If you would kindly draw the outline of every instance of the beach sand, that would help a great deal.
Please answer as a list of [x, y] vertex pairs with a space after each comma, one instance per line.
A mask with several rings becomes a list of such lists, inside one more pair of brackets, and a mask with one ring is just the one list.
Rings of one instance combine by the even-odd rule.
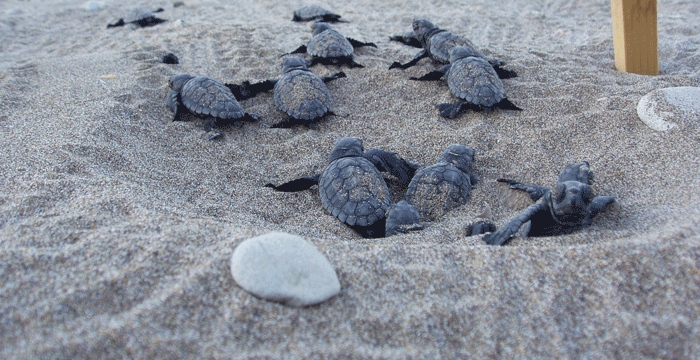
[[[635, 106], [643, 95], [663, 87], [700, 86], [700, 3], [677, 0], [658, 2], [660, 75], [651, 77], [615, 71], [610, 8], [608, 0], [562, 1], [331, 1], [320, 4], [342, 15], [349, 22], [333, 26], [344, 35], [379, 46], [358, 49], [355, 58], [362, 70], [319, 65], [312, 70], [323, 77], [343, 69], [348, 77], [328, 83], [335, 115], [322, 120], [318, 128], [271, 129], [285, 114], [275, 108], [271, 92], [242, 102], [243, 107], [263, 120], [226, 128], [222, 141], [204, 141], [202, 121], [173, 122], [164, 102], [168, 77], [183, 72], [235, 83], [279, 78], [281, 55], [310, 40], [310, 24], [290, 22], [294, 10], [311, 2], [264, 0], [251, 2], [186, 0], [176, 8], [172, 2], [108, 1], [93, 11], [82, 1], [3, 0], [0, 9], [0, 358], [623, 358], [693, 358], [700, 352], [700, 134], [690, 131], [654, 132], [638, 119]], [[343, 135], [363, 138], [365, 149], [379, 147], [426, 166], [434, 163], [449, 143], [465, 144], [477, 150], [474, 166], [480, 177], [468, 203], [427, 224], [425, 231], [381, 239], [364, 239], [323, 210], [316, 190], [281, 194], [263, 186], [321, 172], [334, 142]], [[514, 240], [504, 247], [486, 246], [479, 236], [464, 237], [464, 227], [489, 205], [499, 227], [521, 211], [495, 180], [502, 176], [551, 187], [566, 163], [588, 160], [595, 174], [594, 192], [615, 197], [617, 202], [596, 218], [591, 227], [573, 235]], [[419, 50], [388, 40], [410, 30], [412, 18], [426, 17], [438, 26], [468, 37], [487, 55], [504, 60], [519, 77], [503, 80], [508, 97], [524, 111], [466, 112], [455, 120], [441, 119], [434, 104], [454, 100], [445, 83], [408, 81], [439, 66], [428, 59], [407, 70], [387, 70], [393, 61], [407, 62]], [[298, 309], [258, 299], [235, 285], [228, 262], [236, 245], [246, 238], [276, 230], [304, 236], [329, 258], [341, 281], [341, 294], [319, 305]], [[151, 28], [105, 28], [130, 8], [165, 9], [157, 16], [169, 21]], [[180, 65], [160, 64], [159, 57], [169, 51], [179, 56]], [[398, 201], [401, 187], [390, 185]]]

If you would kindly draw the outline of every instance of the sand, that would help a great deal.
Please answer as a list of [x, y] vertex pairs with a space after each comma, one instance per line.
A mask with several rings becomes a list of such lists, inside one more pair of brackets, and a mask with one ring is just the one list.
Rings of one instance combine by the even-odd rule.
[[[700, 352], [700, 134], [680, 131], [654, 132], [636, 117], [637, 101], [648, 92], [664, 87], [700, 86], [700, 3], [677, 0], [658, 3], [660, 76], [645, 76], [615, 71], [609, 1], [367, 1], [322, 3], [350, 22], [334, 26], [347, 36], [376, 43], [378, 48], [359, 48], [355, 58], [365, 69], [344, 69], [348, 77], [329, 83], [334, 113], [316, 128], [270, 129], [284, 114], [275, 108], [271, 92], [242, 102], [245, 109], [262, 117], [260, 122], [225, 128], [222, 141], [205, 141], [202, 120], [173, 123], [164, 103], [168, 76], [184, 72], [229, 82], [256, 81], [280, 77], [281, 55], [310, 40], [310, 24], [290, 22], [293, 10], [310, 2], [261, 0], [254, 3], [187, 0], [177, 8], [172, 2], [108, 1], [89, 12], [84, 1], [3, 0], [0, 9], [0, 358], [629, 358], [693, 358]], [[263, 186], [321, 172], [334, 141], [343, 135], [363, 138], [366, 149], [379, 146], [425, 166], [434, 163], [447, 145], [457, 143], [474, 147], [480, 180], [467, 204], [427, 224], [423, 232], [380, 239], [363, 239], [323, 210], [316, 190], [284, 195]], [[564, 164], [587, 159], [596, 174], [595, 193], [614, 196], [618, 202], [598, 217], [589, 229], [567, 236], [515, 240], [503, 247], [485, 246], [479, 237], [463, 237], [463, 228], [489, 205], [499, 227], [519, 212], [494, 180], [502, 176], [551, 187]], [[411, 19], [421, 16], [469, 38], [488, 55], [504, 59], [520, 77], [504, 80], [507, 95], [525, 111], [468, 112], [453, 121], [441, 118], [433, 105], [454, 99], [444, 82], [419, 83], [407, 80], [437, 68], [429, 59], [408, 70], [387, 70], [392, 61], [408, 61], [418, 50], [387, 40], [410, 29]], [[279, 230], [305, 237], [327, 256], [341, 278], [342, 294], [318, 306], [296, 309], [254, 298], [235, 284], [228, 265], [233, 250], [244, 238]], [[166, 9], [157, 16], [169, 21], [151, 28], [105, 28], [135, 6]], [[164, 65], [157, 60], [167, 51], [180, 57], [180, 65]], [[312, 70], [323, 77], [339, 71], [337, 67], [319, 65]]]

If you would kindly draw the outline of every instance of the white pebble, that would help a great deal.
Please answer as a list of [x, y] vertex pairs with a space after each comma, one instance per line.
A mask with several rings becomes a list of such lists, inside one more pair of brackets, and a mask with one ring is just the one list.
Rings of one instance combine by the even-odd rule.
[[700, 88], [696, 87], [674, 87], [654, 90], [640, 99], [637, 108], [637, 113], [640, 119], [648, 126], [652, 129], [658, 131], [666, 131], [680, 126], [685, 130], [698, 131], [700, 118]]

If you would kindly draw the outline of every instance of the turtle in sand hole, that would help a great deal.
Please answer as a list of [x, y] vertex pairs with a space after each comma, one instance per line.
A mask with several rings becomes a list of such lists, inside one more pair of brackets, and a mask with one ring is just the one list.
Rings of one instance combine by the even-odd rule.
[[[397, 203], [390, 211], [391, 202], [389, 190], [379, 169], [387, 169], [402, 182], [408, 183], [419, 166], [401, 158], [395, 153], [374, 148], [364, 153], [361, 138], [344, 137], [337, 141], [328, 159], [328, 165], [322, 173], [293, 180], [277, 186], [270, 184], [265, 185], [278, 191], [289, 192], [303, 191], [317, 184], [322, 206], [329, 212], [364, 237], [373, 238], [388, 236], [398, 233], [420, 229], [420, 219], [415, 217], [419, 214], [416, 208], [406, 203]], [[390, 218], [386, 218], [388, 209]]]
[[188, 74], [179, 74], [171, 77], [168, 83], [170, 89], [166, 97], [166, 106], [174, 113], [172, 121], [180, 121], [182, 115], [188, 112], [196, 116], [205, 118], [205, 138], [211, 140], [219, 137], [223, 134], [217, 127], [241, 121], [256, 121], [257, 119], [246, 112], [241, 106], [232, 92], [224, 84], [205, 76], [192, 76]]
[[[522, 228], [521, 233], [526, 237], [554, 236], [558, 235], [569, 234], [589, 226], [595, 217], [615, 201], [613, 196], [595, 196], [591, 186], [593, 179], [593, 173], [587, 161], [576, 163], [568, 164], [561, 173], [554, 189], [537, 185], [526, 185], [518, 181], [507, 179], [498, 179], [499, 182], [509, 184], [512, 189], [527, 192], [536, 203], [530, 206], [500, 229], [484, 236], [483, 240], [490, 245], [502, 245], [508, 241]], [[477, 235], [476, 231], [472, 235]]]
[[135, 8], [130, 10], [125, 14], [124, 18], [121, 18], [116, 22], [112, 24], [108, 24], [106, 28], [118, 27], [123, 26], [127, 24], [133, 24], [140, 27], [148, 27], [156, 25], [166, 21], [168, 20], [159, 19], [154, 14], [165, 10], [162, 7], [154, 11], [149, 11], [139, 8]]
[[508, 110], [522, 110], [506, 98], [503, 84], [493, 68], [487, 61], [482, 58], [473, 56], [470, 48], [461, 46], [450, 48], [450, 63], [419, 78], [411, 77], [411, 80], [423, 81], [438, 80], [445, 77], [452, 93], [459, 98], [458, 102], [450, 104], [446, 103], [437, 105], [441, 116], [448, 118], [455, 118], [461, 110], [468, 109], [479, 111], [483, 110], [490, 111], [496, 108]]
[[454, 47], [459, 46], [463, 46], [468, 48], [471, 56], [481, 58], [485, 60], [493, 67], [499, 78], [510, 78], [518, 76], [514, 71], [503, 69], [504, 61], [497, 59], [488, 59], [484, 54], [477, 50], [473, 43], [469, 40], [446, 30], [437, 27], [429, 21], [425, 19], [415, 19], [412, 24], [413, 31], [399, 36], [392, 36], [389, 40], [398, 41], [414, 47], [419, 44], [422, 49], [412, 60], [404, 64], [397, 62], [392, 63], [389, 69], [397, 68], [406, 69], [415, 65], [423, 58], [428, 57], [437, 62], [445, 64], [450, 61], [449, 51]]
[[339, 65], [344, 64], [355, 68], [364, 66], [355, 62], [353, 58], [353, 54], [356, 48], [366, 46], [376, 47], [375, 43], [367, 43], [345, 37], [337, 31], [332, 29], [328, 23], [320, 22], [315, 22], [312, 27], [312, 32], [313, 36], [307, 45], [302, 45], [288, 54], [293, 54], [308, 53], [313, 57], [308, 66], [312, 66], [318, 63], [329, 65]]

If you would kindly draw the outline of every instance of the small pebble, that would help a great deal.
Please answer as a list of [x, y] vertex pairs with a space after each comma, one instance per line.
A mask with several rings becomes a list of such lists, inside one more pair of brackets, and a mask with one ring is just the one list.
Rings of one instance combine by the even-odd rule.
[[340, 284], [336, 273], [327, 258], [317, 250], [315, 246], [299, 236], [277, 232], [267, 234], [247, 239], [237, 246], [233, 253], [231, 260], [231, 272], [235, 282], [246, 291], [258, 297], [296, 307], [300, 307], [312, 305], [322, 302], [340, 293]]

